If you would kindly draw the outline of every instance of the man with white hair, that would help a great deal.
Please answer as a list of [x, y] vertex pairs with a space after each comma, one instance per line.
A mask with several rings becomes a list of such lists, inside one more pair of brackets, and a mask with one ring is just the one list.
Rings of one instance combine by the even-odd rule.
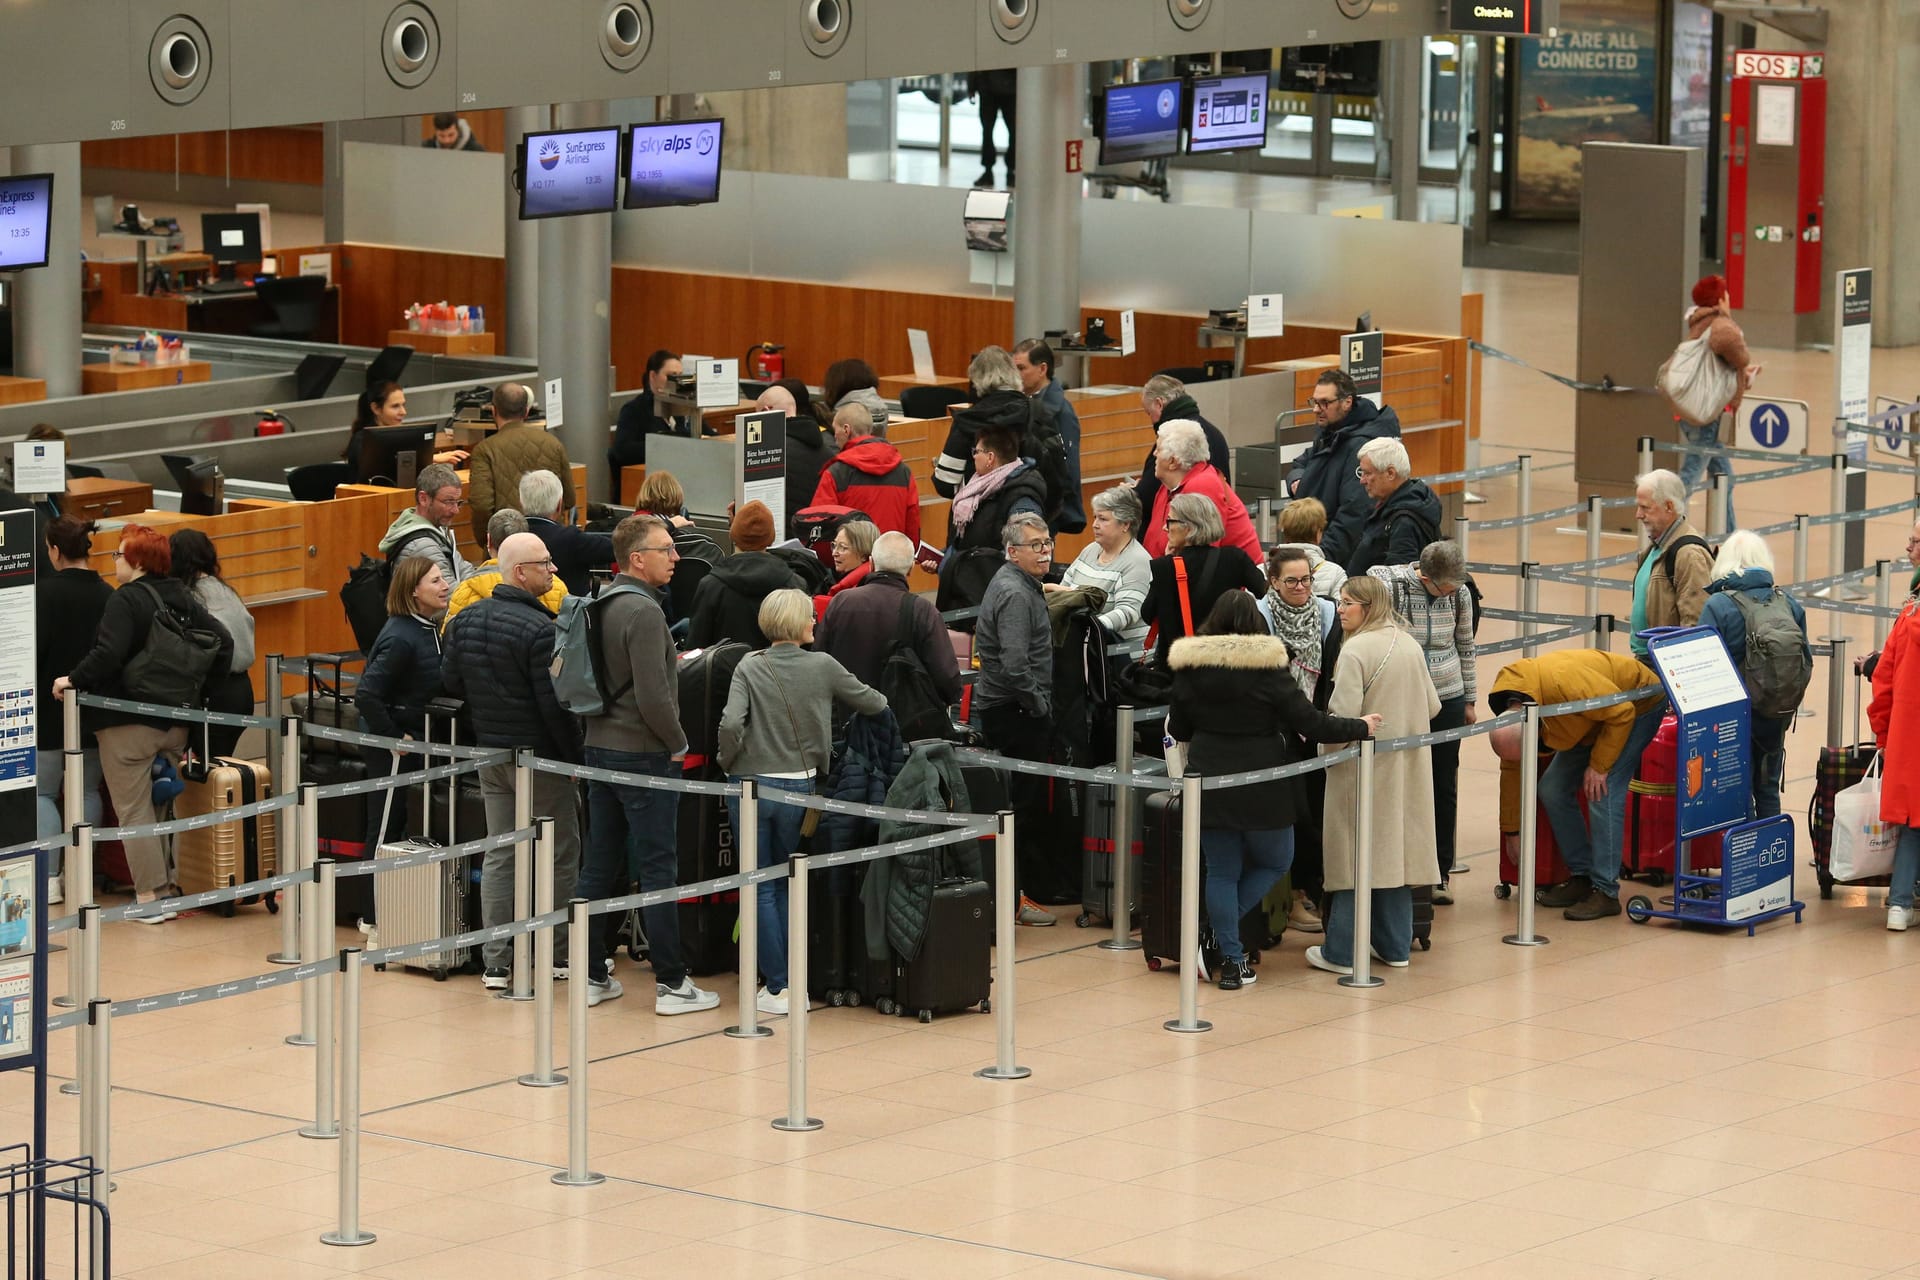
[[566, 521], [560, 478], [550, 470], [530, 471], [522, 476], [519, 485], [520, 510], [525, 513], [528, 530], [541, 539], [553, 560], [555, 574], [564, 584], [569, 595], [583, 596], [591, 593], [593, 568], [612, 569], [614, 558], [612, 539], [608, 534], [589, 532]]
[[1366, 520], [1346, 568], [1349, 577], [1358, 576], [1380, 565], [1408, 565], [1419, 559], [1422, 549], [1440, 539], [1441, 503], [1424, 482], [1411, 478], [1408, 452], [1399, 437], [1373, 437], [1360, 446], [1356, 473], [1375, 506]]
[[1671, 470], [1655, 469], [1636, 478], [1635, 518], [1648, 530], [1649, 546], [1636, 567], [1631, 610], [1631, 650], [1642, 662], [1647, 660], [1647, 644], [1643, 634], [1648, 628], [1697, 625], [1706, 602], [1714, 558], [1711, 547], [1686, 518], [1687, 494], [1681, 478]]
[[817, 630], [814, 648], [834, 657], [852, 674], [869, 686], [880, 688], [885, 662], [902, 641], [910, 645], [931, 677], [939, 696], [951, 705], [960, 701], [961, 683], [952, 643], [932, 599], [910, 592], [908, 579], [918, 547], [902, 532], [882, 533], [872, 546], [870, 570], [860, 584], [833, 597]]

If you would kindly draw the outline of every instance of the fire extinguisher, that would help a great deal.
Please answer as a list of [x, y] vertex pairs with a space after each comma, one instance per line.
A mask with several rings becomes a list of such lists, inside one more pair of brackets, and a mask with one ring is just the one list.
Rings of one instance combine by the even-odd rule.
[[267, 410], [262, 412], [255, 429], [255, 437], [275, 436], [289, 433], [294, 430], [292, 420], [274, 410]]
[[783, 345], [770, 342], [762, 342], [748, 349], [745, 362], [753, 380], [767, 382], [778, 381], [785, 376]]

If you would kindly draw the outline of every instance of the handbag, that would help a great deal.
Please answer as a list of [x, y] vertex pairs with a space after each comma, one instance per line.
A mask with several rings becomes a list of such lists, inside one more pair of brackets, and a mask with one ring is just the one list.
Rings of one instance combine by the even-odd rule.
[[[1182, 620], [1186, 636], [1192, 636], [1194, 632], [1187, 568], [1184, 557], [1175, 554], [1174, 559], [1174, 570]], [[1163, 743], [1167, 774], [1172, 779], [1183, 779], [1186, 763], [1188, 744], [1174, 740], [1169, 733]], [[1171, 697], [1172, 681], [1169, 673], [1168, 682], [1168, 692]]]
[[1833, 800], [1834, 814], [1829, 870], [1834, 881], [1851, 881], [1890, 874], [1900, 829], [1897, 825], [1884, 823], [1880, 819], [1881, 781], [1880, 773], [1883, 755], [1877, 754], [1861, 781], [1837, 793]]
[[1656, 383], [1676, 413], [1688, 422], [1696, 424], [1717, 423], [1727, 405], [1738, 392], [1740, 375], [1711, 351], [1705, 332], [1699, 337], [1681, 342], [1657, 373]]

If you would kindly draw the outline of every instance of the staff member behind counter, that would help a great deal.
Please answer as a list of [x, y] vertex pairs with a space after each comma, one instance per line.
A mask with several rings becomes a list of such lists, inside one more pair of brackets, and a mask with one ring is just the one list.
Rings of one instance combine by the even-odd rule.
[[691, 419], [685, 416], [662, 417], [657, 406], [657, 398], [667, 393], [683, 370], [681, 356], [661, 348], [648, 357], [642, 391], [621, 408], [617, 421], [613, 441], [608, 453], [609, 462], [616, 474], [621, 467], [646, 464], [646, 436], [653, 434], [665, 434], [685, 437], [691, 435]]
[[[355, 476], [360, 475], [363, 432], [370, 428], [383, 428], [404, 426], [408, 411], [406, 393], [397, 381], [381, 380], [371, 384], [358, 397], [355, 416], [342, 457], [353, 469]], [[458, 467], [465, 464], [469, 455], [465, 449], [452, 449], [435, 452], [434, 461]]]

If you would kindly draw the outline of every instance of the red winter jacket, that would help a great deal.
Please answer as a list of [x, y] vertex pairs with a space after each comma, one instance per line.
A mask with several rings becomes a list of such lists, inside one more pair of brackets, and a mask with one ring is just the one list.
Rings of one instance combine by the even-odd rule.
[[1869, 722], [1884, 757], [1882, 762], [1881, 821], [1910, 827], [1920, 821], [1920, 651], [1908, 652], [1920, 648], [1920, 604], [1912, 597], [1895, 622], [1872, 675], [1873, 696], [1868, 709]]
[[831, 504], [853, 508], [868, 515], [881, 532], [901, 531], [918, 546], [921, 537], [918, 484], [896, 448], [879, 437], [867, 436], [850, 441], [822, 471], [812, 505]]
[[1218, 545], [1239, 547], [1257, 567], [1265, 564], [1265, 555], [1244, 504], [1227, 484], [1224, 477], [1208, 463], [1202, 462], [1192, 467], [1178, 491], [1171, 491], [1162, 486], [1156, 495], [1147, 527], [1140, 533], [1140, 541], [1151, 557], [1158, 558], [1167, 552], [1167, 538], [1164, 525], [1171, 499], [1179, 494], [1193, 494], [1206, 497], [1214, 502], [1224, 524], [1224, 535], [1218, 541]]

